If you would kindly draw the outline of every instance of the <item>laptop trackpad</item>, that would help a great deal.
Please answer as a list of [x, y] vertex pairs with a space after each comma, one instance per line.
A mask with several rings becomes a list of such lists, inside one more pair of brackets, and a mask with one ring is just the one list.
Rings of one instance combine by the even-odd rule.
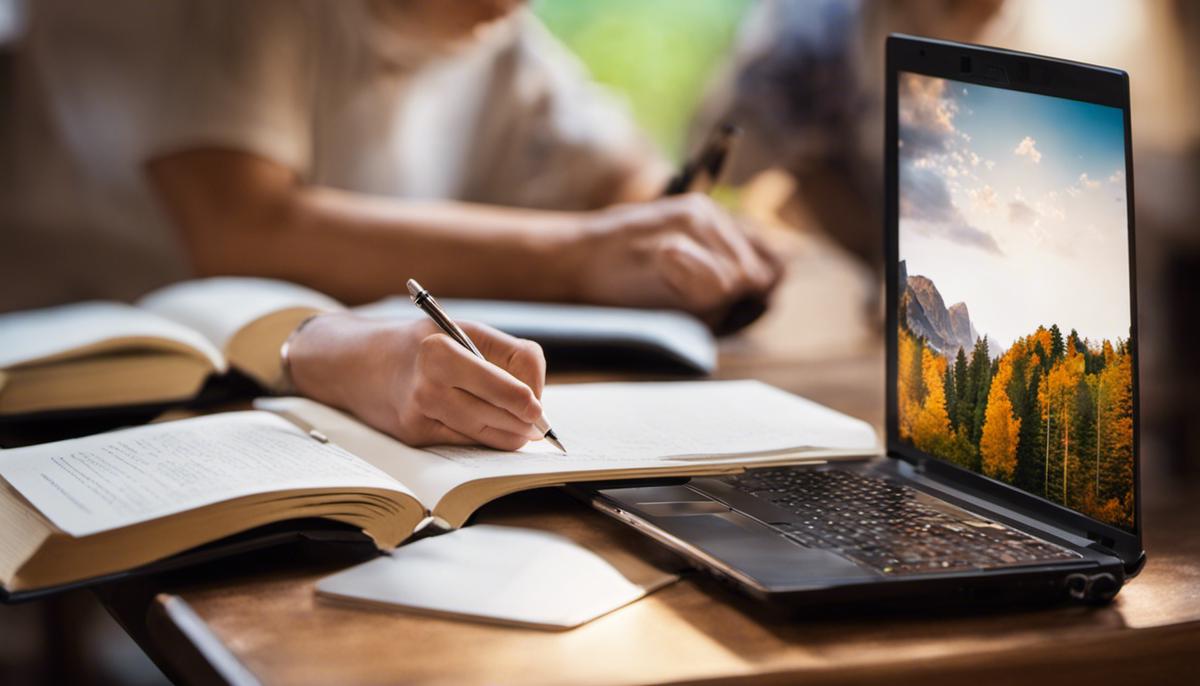
[[611, 497], [620, 495], [617, 500], [635, 500], [637, 504], [626, 501], [623, 506], [636, 512], [655, 526], [755, 580], [764, 587], [773, 591], [818, 587], [835, 580], [875, 578], [875, 573], [829, 550], [805, 547], [786, 538], [774, 530], [747, 516], [731, 510], [723, 504], [693, 492], [684, 499], [674, 500], [665, 493], [655, 493], [653, 497], [627, 498], [630, 494], [614, 490], [606, 493]]

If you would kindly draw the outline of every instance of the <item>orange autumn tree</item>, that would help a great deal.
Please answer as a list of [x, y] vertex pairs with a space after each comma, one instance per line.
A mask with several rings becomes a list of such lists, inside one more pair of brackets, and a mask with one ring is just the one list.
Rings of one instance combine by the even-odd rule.
[[1012, 483], [1017, 463], [1017, 451], [1021, 420], [1014, 416], [1012, 403], [1007, 390], [1013, 374], [1012, 356], [1007, 354], [999, 361], [999, 367], [990, 387], [979, 449], [984, 473], [988, 476]]
[[1133, 525], [1133, 489], [1132, 360], [1128, 354], [1115, 354], [1107, 343], [1102, 352], [1110, 362], [1098, 376], [1096, 393], [1098, 410], [1096, 452], [1094, 467], [1096, 471], [1095, 493], [1090, 503], [1094, 509], [1090, 514], [1104, 520], [1128, 526]]
[[933, 454], [946, 455], [952, 447], [954, 439], [947, 410], [943, 382], [947, 360], [926, 347], [922, 352], [921, 366], [925, 397], [912, 422], [911, 428], [913, 444], [919, 449]]
[[916, 377], [916, 370], [921, 361], [919, 356], [922, 347], [905, 328], [901, 326], [898, 336], [897, 396], [899, 432], [901, 439], [912, 440], [912, 424], [920, 406], [919, 390], [922, 382]]
[[[1045, 494], [1063, 504], [1070, 506], [1068, 495], [1068, 476], [1072, 465], [1079, 463], [1072, 441], [1078, 442], [1079, 437], [1072, 434], [1071, 411], [1076, 402], [1076, 395], [1080, 379], [1083, 375], [1085, 361], [1082, 355], [1068, 352], [1067, 357], [1058, 361], [1048, 373], [1039, 391], [1039, 399], [1042, 409], [1042, 418], [1045, 423]], [[1057, 493], [1050, 491], [1056, 485], [1060, 486]]]

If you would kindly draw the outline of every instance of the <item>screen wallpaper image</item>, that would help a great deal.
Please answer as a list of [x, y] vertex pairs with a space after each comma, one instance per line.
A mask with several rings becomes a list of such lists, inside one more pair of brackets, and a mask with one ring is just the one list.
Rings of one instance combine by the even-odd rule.
[[899, 439], [912, 447], [1125, 530], [1135, 528], [1131, 324], [1123, 114], [1121, 109], [901, 72], [898, 85], [899, 143], [899, 315], [897, 384]]

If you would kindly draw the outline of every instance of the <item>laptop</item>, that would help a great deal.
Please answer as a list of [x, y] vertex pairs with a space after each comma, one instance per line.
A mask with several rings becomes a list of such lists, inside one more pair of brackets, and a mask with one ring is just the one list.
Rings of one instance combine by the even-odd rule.
[[822, 465], [751, 469], [738, 476], [615, 488], [599, 486], [583, 494], [593, 505], [687, 557], [696, 566], [756, 598], [791, 604], [909, 601], [1109, 601], [1144, 564], [1139, 512], [1137, 356], [1133, 242], [1134, 220], [1128, 76], [1120, 71], [1002, 50], [894, 35], [887, 40], [886, 164], [887, 360], [886, 454]]

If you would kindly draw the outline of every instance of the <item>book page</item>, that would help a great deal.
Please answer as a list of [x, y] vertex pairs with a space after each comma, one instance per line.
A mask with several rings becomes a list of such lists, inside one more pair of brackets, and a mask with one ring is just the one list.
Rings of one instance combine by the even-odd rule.
[[197, 331], [219, 349], [225, 352], [230, 341], [242, 328], [265, 316], [288, 309], [305, 308], [318, 312], [342, 309], [341, 305], [331, 298], [308, 288], [282, 281], [247, 277], [214, 277], [175, 284], [148, 294], [137, 303], [139, 307]]
[[547, 386], [542, 400], [548, 418], [569, 453], [564, 455], [544, 441], [533, 442], [513, 454], [481, 448], [453, 446], [435, 446], [428, 450], [469, 469], [489, 471], [529, 467], [540, 470], [584, 469], [591, 464], [607, 466], [674, 461], [697, 461], [766, 456], [821, 450], [873, 451], [877, 443], [871, 425], [757, 381], [715, 381], [711, 382], [612, 383]]
[[172, 349], [204, 357], [219, 371], [224, 371], [225, 363], [221, 353], [201, 335], [177, 323], [122, 303], [93, 301], [0, 315], [0, 369], [51, 362], [72, 357], [113, 352], [127, 352], [150, 349]]
[[252, 411], [212, 415], [139, 427], [115, 432], [0, 452], [0, 475], [57, 527], [74, 536], [85, 536], [249, 495], [304, 489], [345, 489], [349, 491], [373, 488], [410, 493], [387, 475], [334, 444], [320, 442], [284, 419], [269, 413]]
[[406, 485], [431, 510], [453, 489], [474, 481], [495, 478], [588, 471], [605, 472], [668, 467], [703, 471], [714, 465], [793, 457], [823, 459], [875, 453], [878, 444], [873, 428], [867, 423], [757, 381], [702, 381], [692, 382], [571, 384], [546, 386], [542, 400], [548, 418], [569, 451], [565, 456], [543, 441], [532, 442], [516, 453], [477, 447], [437, 446], [420, 449], [408, 446], [326, 406], [302, 398], [273, 398], [256, 400], [256, 407], [280, 413], [306, 428], [310, 426]]
[[427, 508], [432, 508], [444, 492], [471, 478], [471, 474], [454, 463], [424, 449], [409, 446], [360, 422], [356, 419], [335, 409], [308, 399], [296, 397], [262, 397], [254, 401], [255, 408], [276, 414], [304, 430], [317, 429], [334, 443], [373, 465], [412, 491]]

